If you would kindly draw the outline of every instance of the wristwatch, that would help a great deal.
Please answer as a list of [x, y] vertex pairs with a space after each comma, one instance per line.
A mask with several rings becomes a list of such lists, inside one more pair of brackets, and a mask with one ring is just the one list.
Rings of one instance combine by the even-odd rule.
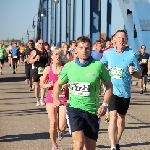
[[106, 107], [108, 107], [108, 104], [106, 103], [101, 104]]

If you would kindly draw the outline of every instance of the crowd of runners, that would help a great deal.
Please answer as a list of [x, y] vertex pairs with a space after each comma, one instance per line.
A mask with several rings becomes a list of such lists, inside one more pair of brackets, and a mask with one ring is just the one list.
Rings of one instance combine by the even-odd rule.
[[[5, 61], [5, 57], [7, 56], [10, 69], [13, 69], [12, 73], [16, 74], [18, 63], [25, 63], [26, 84], [29, 84], [29, 90], [34, 91], [36, 100], [36, 106], [42, 106], [46, 105], [48, 116], [50, 123], [50, 127], [49, 131], [52, 144], [52, 150], [58, 150], [57, 138], [61, 141], [64, 137], [64, 132], [67, 126], [69, 127], [69, 131], [73, 140], [73, 150], [95, 150], [98, 137], [100, 122], [100, 118], [105, 115], [105, 121], [109, 122], [108, 129], [111, 150], [120, 150], [120, 146], [119, 143], [123, 132], [125, 128], [125, 117], [130, 103], [131, 93], [131, 89], [130, 85], [132, 76], [139, 79], [140, 85], [140, 89], [139, 93], [147, 92], [146, 86], [147, 82], [147, 76], [150, 71], [149, 54], [146, 53], [146, 46], [142, 45], [137, 56], [127, 44], [127, 33], [123, 30], [119, 30], [112, 36], [111, 41], [107, 41], [105, 48], [99, 39], [93, 45], [88, 37], [83, 36], [78, 38], [77, 40], [72, 40], [69, 45], [65, 42], [62, 42], [61, 48], [56, 47], [53, 45], [51, 46], [40, 38], [36, 44], [33, 40], [29, 40], [26, 47], [22, 44], [20, 45], [15, 42], [11, 42], [7, 48], [6, 47], [3, 40], [0, 45], [0, 74], [2, 74], [2, 68]], [[100, 94], [104, 95], [103, 101], [100, 101]]]

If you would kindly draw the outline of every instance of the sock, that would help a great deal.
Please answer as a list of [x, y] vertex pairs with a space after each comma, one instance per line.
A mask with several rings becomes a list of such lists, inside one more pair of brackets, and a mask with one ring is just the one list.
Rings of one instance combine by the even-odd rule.
[[111, 147], [111, 150], [116, 150], [116, 147]]
[[40, 98], [37, 98], [37, 102], [40, 101]]
[[119, 144], [119, 142], [115, 143], [118, 144]]

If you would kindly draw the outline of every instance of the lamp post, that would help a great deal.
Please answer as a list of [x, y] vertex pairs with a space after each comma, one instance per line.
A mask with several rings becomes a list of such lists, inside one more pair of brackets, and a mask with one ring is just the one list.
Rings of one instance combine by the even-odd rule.
[[35, 40], [35, 29], [36, 25], [33, 23], [35, 23], [34, 19], [37, 14], [38, 16], [38, 13], [34, 15], [33, 20], [32, 28], [34, 29], [34, 42]]
[[27, 29], [27, 34], [26, 35], [28, 39], [29, 42], [29, 33]]
[[54, 3], [57, 4], [59, 3], [59, 0], [54, 0]]

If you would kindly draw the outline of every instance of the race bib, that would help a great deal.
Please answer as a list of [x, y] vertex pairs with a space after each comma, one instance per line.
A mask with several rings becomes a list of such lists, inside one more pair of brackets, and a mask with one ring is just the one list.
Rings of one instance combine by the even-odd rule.
[[17, 56], [13, 56], [13, 58], [17, 58]]
[[11, 54], [8, 54], [9, 57], [11, 57]]
[[38, 74], [43, 74], [44, 68], [45, 67], [38, 67]]
[[143, 64], [147, 63], [148, 59], [142, 59], [142, 63], [145, 63]]
[[72, 94], [74, 95], [83, 96], [89, 96], [90, 94], [90, 83], [82, 82], [73, 82], [71, 85], [72, 90]]
[[109, 75], [110, 73], [111, 78], [122, 79], [123, 75], [123, 69], [121, 68], [116, 67], [112, 67], [110, 70]]

